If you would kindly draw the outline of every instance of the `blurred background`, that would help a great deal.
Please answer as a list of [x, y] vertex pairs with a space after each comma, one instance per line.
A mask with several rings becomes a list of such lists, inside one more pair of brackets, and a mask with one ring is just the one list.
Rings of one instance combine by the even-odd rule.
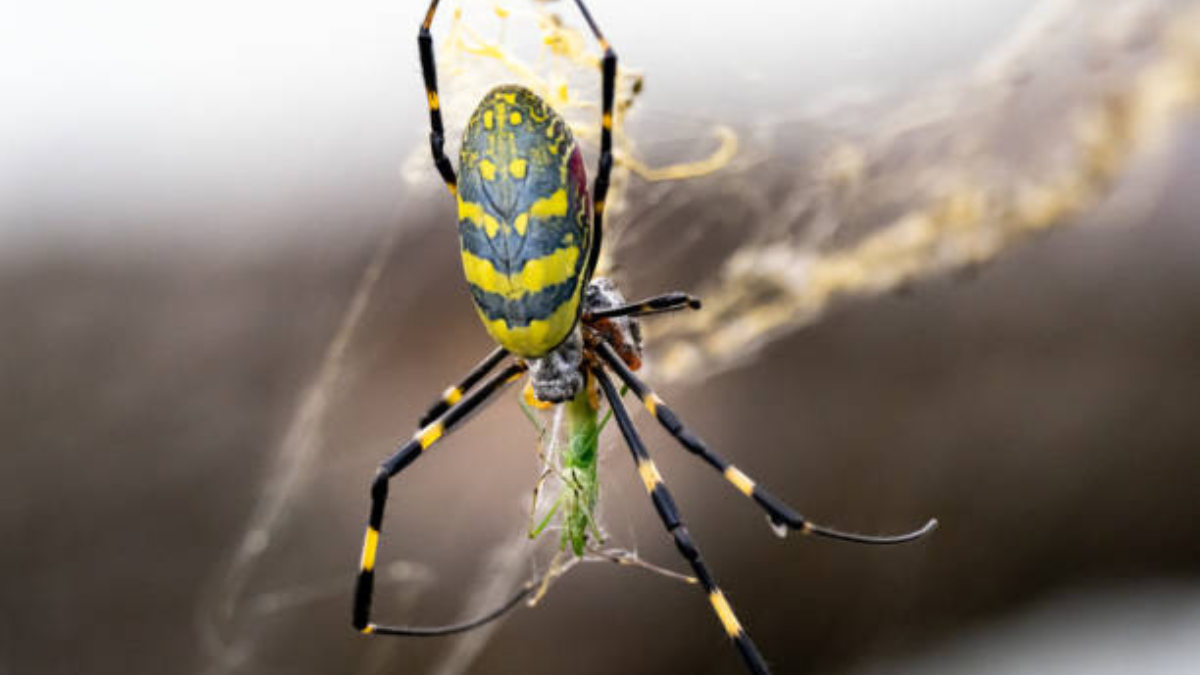
[[[642, 93], [625, 83], [619, 204], [612, 214], [607, 265], [630, 297], [680, 288], [706, 296], [705, 311], [649, 326], [647, 377], [707, 442], [816, 521], [855, 531], [898, 532], [938, 516], [942, 527], [918, 544], [880, 549], [772, 534], [759, 512], [640, 414], [635, 415], [692, 531], [749, 631], [777, 673], [1193, 673], [1200, 670], [1200, 451], [1200, 191], [1200, 22], [1196, 3], [1167, 0], [799, 3], [748, 10], [743, 3], [605, 3], [589, 4]], [[0, 673], [738, 673], [744, 668], [697, 589], [641, 570], [582, 564], [558, 581], [539, 605], [468, 636], [435, 640], [362, 639], [348, 624], [370, 476], [433, 398], [490, 349], [459, 272], [454, 207], [427, 158], [427, 120], [414, 40], [424, 3], [52, 1], [9, 8], [0, 27], [0, 389]], [[510, 393], [404, 475], [389, 504], [376, 612], [382, 622], [437, 624], [472, 616], [531, 575], [538, 564], [524, 535], [537, 465], [535, 433]], [[451, 137], [494, 77], [453, 41], [464, 24], [479, 33], [463, 44], [503, 44], [540, 73], [569, 72], [567, 106], [592, 167], [596, 89], [589, 42], [545, 57], [536, 17], [560, 14], [567, 30], [581, 26], [571, 5], [511, 1], [499, 15], [491, 3], [468, 1], [460, 24], [450, 2], [436, 25]], [[614, 543], [656, 564], [682, 570], [614, 431], [602, 439], [602, 520]]]

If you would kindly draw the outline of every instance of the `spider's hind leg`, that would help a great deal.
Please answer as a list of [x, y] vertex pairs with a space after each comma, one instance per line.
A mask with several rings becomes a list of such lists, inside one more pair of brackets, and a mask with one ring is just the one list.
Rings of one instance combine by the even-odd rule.
[[670, 408], [639, 378], [634, 374], [621, 355], [607, 344], [601, 343], [595, 347], [601, 359], [641, 400], [646, 408], [681, 445], [724, 476], [727, 482], [765, 511], [774, 526], [833, 539], [862, 544], [885, 545], [899, 544], [921, 538], [936, 528], [938, 521], [931, 518], [919, 529], [895, 535], [868, 535], [841, 531], [809, 520], [783, 501], [762, 487], [759, 483], [725, 459], [709, 449], [703, 441], [688, 430]]
[[638, 472], [664, 527], [673, 539], [676, 547], [692, 568], [727, 636], [737, 647], [748, 669], [755, 675], [769, 675], [769, 670], [762, 656], [737, 618], [728, 600], [717, 584], [683, 522], [670, 492], [635, 429], [612, 382], [599, 366], [592, 370], [602, 389], [633, 458]]
[[504, 604], [476, 619], [455, 625], [428, 627], [390, 626], [371, 622], [371, 611], [377, 550], [380, 542], [385, 508], [391, 479], [413, 463], [425, 451], [460, 425], [492, 399], [494, 395], [523, 374], [528, 366], [518, 361], [508, 366], [483, 383], [433, 422], [420, 429], [379, 467], [370, 489], [371, 506], [364, 538], [355, 590], [352, 614], [352, 625], [364, 634], [377, 634], [419, 636], [445, 635], [465, 631], [482, 625], [498, 618], [517, 605], [534, 587], [526, 585]]

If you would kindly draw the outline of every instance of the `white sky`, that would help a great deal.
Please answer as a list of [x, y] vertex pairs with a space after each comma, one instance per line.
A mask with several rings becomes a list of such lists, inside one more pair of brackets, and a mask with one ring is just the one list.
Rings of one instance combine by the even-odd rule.
[[[289, 0], [179, 2], [144, 0], [14, 2], [0, 11], [0, 235], [54, 228], [73, 219], [54, 217], [56, 209], [84, 209], [93, 214], [112, 212], [104, 228], [152, 228], [171, 219], [137, 215], [141, 210], [234, 202], [267, 208], [303, 186], [325, 182], [333, 191], [356, 179], [383, 190], [396, 179], [401, 159], [425, 134], [415, 36], [425, 5], [418, 0], [367, 1], [352, 3]], [[620, 54], [649, 75], [645, 105], [664, 110], [704, 107], [719, 115], [742, 106], [777, 107], [839, 89], [902, 87], [922, 80], [962, 71], [1012, 27], [1034, 0], [842, 0], [838, 2], [591, 1], [591, 8]], [[578, 21], [572, 6], [561, 5], [567, 21]]]

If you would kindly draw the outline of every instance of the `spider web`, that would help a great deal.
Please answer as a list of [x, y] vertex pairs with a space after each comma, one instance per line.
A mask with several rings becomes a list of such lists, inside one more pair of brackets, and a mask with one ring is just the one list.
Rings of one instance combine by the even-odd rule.
[[[705, 310], [650, 324], [648, 365], [655, 380], [696, 380], [755, 358], [766, 344], [817, 320], [842, 301], [900, 290], [924, 279], [973, 269], [1046, 232], [1070, 224], [1105, 199], [1136, 212], [1152, 203], [1154, 194], [1122, 191], [1121, 176], [1131, 163], [1147, 159], [1179, 118], [1200, 103], [1200, 8], [1191, 2], [1048, 0], [1035, 5], [1011, 36], [961, 77], [915, 92], [835, 97], [791, 110], [776, 110], [734, 120], [689, 118], [687, 128], [700, 154], [672, 153], [647, 141], [667, 136], [677, 120], [638, 119], [643, 74], [623, 60], [617, 108], [617, 145], [603, 268], [644, 288], [686, 287], [705, 297]], [[353, 359], [381, 279], [399, 242], [414, 233], [395, 228], [378, 245], [309, 389], [305, 390], [263, 486], [257, 507], [196, 615], [210, 673], [287, 671], [283, 645], [294, 645], [294, 636], [278, 628], [298, 613], [332, 613], [331, 630], [347, 631], [350, 567], [314, 571], [299, 563], [265, 583], [264, 571], [304, 557], [313, 545], [299, 525], [336, 503], [358, 508], [336, 527], [355, 536], [328, 546], [356, 552], [364, 507], [360, 483], [371, 467], [334, 458], [328, 419], [347, 406], [343, 393], [360, 377]], [[517, 80], [539, 93], [564, 115], [592, 157], [597, 134], [598, 54], [591, 36], [551, 12], [470, 2], [468, 11], [445, 6], [439, 16], [438, 58], [447, 129], [460, 129], [474, 102], [495, 83]], [[527, 579], [556, 579], [574, 563], [556, 562], [553, 534], [530, 542], [522, 535], [491, 546], [471, 582], [460, 588], [464, 618], [496, 605]], [[377, 592], [406, 616], [437, 583], [440, 574], [428, 565], [402, 560], [380, 565]], [[496, 624], [450, 640], [427, 672], [449, 675], [466, 671], [491, 637]], [[422, 143], [406, 159], [405, 180], [432, 195], [438, 190]], [[545, 429], [542, 473], [554, 477], [556, 449], [564, 440], [550, 414], [539, 418]], [[357, 671], [379, 672], [397, 647], [375, 646]], [[352, 495], [325, 500], [323, 481], [353, 484]], [[681, 260], [715, 272], [677, 279]], [[564, 488], [550, 479], [542, 491], [542, 509]], [[515, 55], [531, 44], [536, 58], [526, 61]], [[685, 233], [670, 229], [678, 222], [690, 223]]]

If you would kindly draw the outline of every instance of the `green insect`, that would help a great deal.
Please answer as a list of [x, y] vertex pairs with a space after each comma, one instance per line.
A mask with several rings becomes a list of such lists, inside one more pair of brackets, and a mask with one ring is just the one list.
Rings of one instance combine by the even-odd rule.
[[769, 670], [701, 556], [660, 473], [636, 431], [609, 373], [614, 374], [682, 446], [720, 473], [726, 481], [765, 511], [774, 527], [864, 544], [895, 544], [919, 538], [936, 527], [936, 519], [913, 532], [895, 536], [869, 536], [842, 532], [811, 522], [708, 447], [684, 427], [674, 413], [634, 372], [641, 367], [640, 317], [701, 307], [698, 300], [684, 293], [669, 293], [627, 304], [610, 279], [593, 277], [601, 245], [604, 208], [612, 166], [613, 103], [618, 59], [582, 1], [575, 2], [603, 51], [601, 133], [598, 172], [589, 198], [582, 154], [563, 118], [534, 93], [517, 85], [501, 86], [486, 94], [464, 132], [458, 176], [444, 150], [444, 133], [430, 29], [439, 0], [432, 0], [420, 29], [418, 41], [431, 122], [430, 142], [434, 163], [458, 205], [460, 245], [465, 276], [481, 322], [499, 346], [456, 385], [449, 388], [419, 421], [419, 430], [381, 465], [370, 488], [371, 506], [354, 597], [353, 624], [362, 633], [411, 636], [445, 635], [472, 629], [500, 617], [535, 590], [529, 583], [501, 606], [473, 620], [455, 625], [431, 627], [387, 626], [370, 621], [376, 557], [390, 480], [509, 384], [529, 374], [526, 400], [539, 406], [566, 405], [572, 441], [564, 456], [564, 468], [574, 477], [563, 519], [563, 546], [582, 556], [591, 534], [597, 493], [596, 439], [603, 424], [596, 419], [602, 393], [630, 451], [636, 469], [660, 519], [706, 595], [727, 636], [735, 643], [748, 669], [758, 675]]

